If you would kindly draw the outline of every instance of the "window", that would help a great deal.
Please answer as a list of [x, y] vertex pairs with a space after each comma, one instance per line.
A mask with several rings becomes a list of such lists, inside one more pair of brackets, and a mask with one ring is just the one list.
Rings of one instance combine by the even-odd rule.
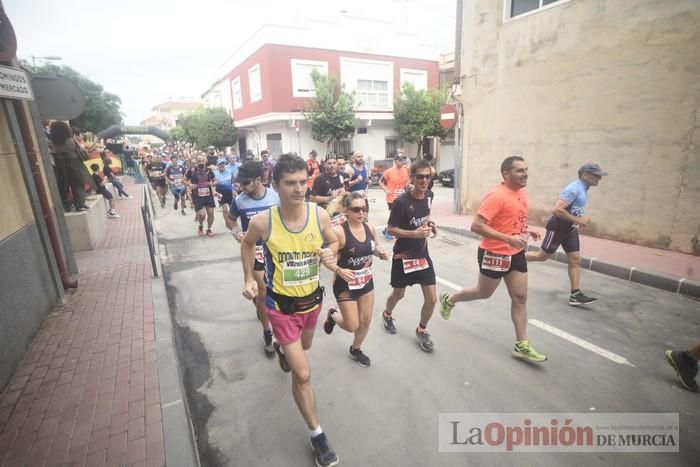
[[331, 151], [336, 154], [350, 154], [353, 152], [352, 145], [352, 139], [342, 139], [340, 140], [334, 140], [331, 146]]
[[243, 104], [242, 99], [240, 77], [236, 77], [231, 83], [232, 88], [233, 108], [236, 109], [242, 108]]
[[367, 134], [368, 132], [368, 131], [367, 127], [358, 127], [357, 130], [357, 134]]
[[321, 61], [299, 60], [291, 59], [293, 95], [295, 97], [311, 97], [315, 96], [315, 87], [311, 75], [314, 70], [315, 70], [322, 74], [328, 74], [328, 63]]
[[256, 102], [262, 98], [261, 82], [260, 73], [260, 68], [259, 64], [258, 64], [248, 70], [249, 83], [250, 97], [250, 102]]
[[389, 136], [385, 138], [385, 158], [390, 159], [394, 157], [398, 153], [397, 149], [404, 146], [403, 142], [399, 136]]
[[418, 90], [427, 90], [428, 84], [427, 71], [423, 70], [406, 69], [402, 68], [400, 71], [401, 79], [401, 86], [406, 82], [411, 83]]
[[357, 82], [357, 91], [356, 98], [358, 106], [362, 107], [381, 108], [387, 107], [389, 103], [388, 82], [386, 81], [369, 80], [359, 79]]
[[341, 57], [340, 62], [341, 79], [348, 92], [355, 92], [357, 110], [380, 111], [391, 111], [393, 107], [393, 89], [394, 79], [393, 62], [388, 62], [353, 58]]
[[506, 0], [507, 13], [507, 17], [512, 18], [529, 12], [534, 11], [555, 3], [562, 1], [563, 0]]
[[281, 133], [276, 133], [272, 134], [267, 134], [266, 137], [267, 145], [267, 149], [273, 154], [278, 154], [278, 155], [283, 153], [282, 148], [282, 137]]

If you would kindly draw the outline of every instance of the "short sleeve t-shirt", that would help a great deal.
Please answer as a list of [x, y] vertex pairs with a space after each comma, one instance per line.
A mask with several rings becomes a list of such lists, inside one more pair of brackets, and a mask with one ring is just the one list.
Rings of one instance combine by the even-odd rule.
[[166, 169], [165, 174], [173, 183], [174, 187], [179, 188], [184, 186], [183, 182], [185, 171], [184, 167], [180, 166], [171, 166]]
[[[528, 203], [526, 189], [512, 190], [502, 183], [491, 190], [483, 200], [477, 212], [478, 215], [482, 216], [490, 227], [506, 235], [511, 236], [527, 232], [528, 224]], [[497, 254], [510, 255], [518, 254], [521, 250], [501, 241], [483, 237], [480, 244], [481, 248]]]
[[213, 171], [207, 168], [203, 169], [195, 168], [189, 168], [186, 174], [186, 178], [195, 186], [192, 191], [192, 195], [198, 197], [205, 197], [213, 194], [211, 190], [210, 182], [215, 179]]
[[[336, 176], [330, 177], [325, 173], [318, 176], [314, 182], [311, 194], [315, 196], [335, 196], [339, 193], [344, 190], [344, 179], [342, 175], [338, 174]], [[318, 205], [324, 208], [329, 204], [326, 202], [324, 203], [318, 203]]]
[[156, 180], [162, 180], [163, 176], [166, 169], [166, 164], [163, 162], [152, 162], [147, 165], [148, 175], [149, 173], [149, 179]]
[[403, 167], [399, 168], [395, 166], [384, 171], [382, 177], [386, 185], [388, 192], [386, 195], [386, 199], [387, 203], [393, 203], [404, 191], [410, 180], [409, 171], [407, 167]]
[[[587, 201], [588, 185], [580, 179], [578, 179], [565, 186], [558, 198], [568, 203], [566, 210], [572, 215], [578, 217], [583, 215]], [[548, 230], [563, 231], [570, 231], [575, 227], [573, 223], [567, 220], [552, 216], [549, 220], [546, 227]]]
[[233, 187], [232, 181], [233, 175], [229, 168], [225, 167], [223, 173], [217, 168], [214, 172], [216, 179], [216, 183], [217, 189], [228, 191], [232, 191]]
[[271, 207], [279, 204], [280, 201], [278, 193], [269, 188], [265, 188], [265, 192], [261, 198], [255, 198], [247, 193], [242, 193], [237, 196], [230, 207], [230, 213], [233, 217], [240, 218], [241, 222], [241, 229], [247, 232], [250, 220], [256, 215], [267, 210]]
[[[413, 231], [422, 225], [430, 222], [430, 213], [432, 202], [432, 195], [428, 192], [425, 198], [421, 199], [414, 198], [409, 191], [400, 195], [395, 201], [390, 213], [388, 224], [401, 229]], [[393, 250], [395, 259], [407, 259], [428, 258], [427, 240], [423, 238], [398, 238], [395, 243]]]

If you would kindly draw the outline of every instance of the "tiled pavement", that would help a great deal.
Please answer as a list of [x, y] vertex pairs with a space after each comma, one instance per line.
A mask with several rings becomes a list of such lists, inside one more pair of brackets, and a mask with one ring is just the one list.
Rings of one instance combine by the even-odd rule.
[[95, 250], [77, 254], [79, 289], [67, 293], [65, 306], [55, 308], [43, 323], [0, 398], [0, 463], [3, 467], [34, 466], [160, 466], [165, 465], [162, 417], [157, 364], [154, 319], [154, 306], [151, 289], [151, 268], [139, 205], [140, 190], [126, 178], [125, 188], [137, 199], [116, 201], [116, 208], [122, 218], [109, 221]]

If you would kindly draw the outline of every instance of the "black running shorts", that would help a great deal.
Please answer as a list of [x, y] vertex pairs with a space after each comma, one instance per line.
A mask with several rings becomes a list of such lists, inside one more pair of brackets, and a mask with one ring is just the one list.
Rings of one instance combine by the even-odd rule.
[[542, 250], [549, 254], [553, 254], [558, 248], [561, 245], [564, 251], [567, 253], [580, 251], [580, 245], [578, 229], [575, 228], [570, 231], [563, 232], [551, 230], [547, 230], [541, 246]]
[[216, 206], [214, 198], [211, 194], [210, 196], [202, 197], [196, 196], [192, 196], [192, 200], [194, 207], [195, 211], [198, 211], [207, 207], [215, 208]]
[[499, 279], [506, 275], [512, 271], [527, 273], [527, 263], [524, 250], [523, 250], [516, 254], [511, 256], [511, 263], [509, 269], [506, 271], [496, 271], [482, 268], [484, 255], [486, 250], [479, 248], [478, 251], [478, 261], [480, 273], [487, 277], [495, 279]]
[[422, 285], [436, 285], [436, 280], [433, 265], [431, 258], [428, 255], [427, 259], [428, 263], [428, 267], [421, 270], [408, 273], [404, 273], [403, 260], [401, 259], [392, 259], [391, 280], [390, 284], [392, 288], [400, 289], [417, 284]]

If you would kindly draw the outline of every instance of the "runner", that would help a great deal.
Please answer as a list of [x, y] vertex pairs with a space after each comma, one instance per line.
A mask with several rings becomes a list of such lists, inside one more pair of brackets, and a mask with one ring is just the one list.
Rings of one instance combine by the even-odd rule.
[[436, 305], [436, 282], [433, 264], [428, 251], [427, 239], [437, 236], [435, 224], [430, 219], [432, 199], [427, 189], [430, 178], [430, 165], [425, 161], [419, 160], [411, 165], [410, 175], [413, 186], [409, 191], [401, 194], [393, 203], [387, 227], [388, 232], [397, 238], [393, 251], [391, 278], [392, 293], [388, 297], [383, 315], [383, 325], [385, 332], [396, 335], [396, 329], [392, 313], [396, 305], [404, 296], [406, 287], [417, 284], [421, 286], [424, 299], [416, 335], [421, 349], [426, 352], [433, 352], [434, 345], [426, 328]]
[[214, 235], [211, 229], [213, 224], [215, 204], [213, 193], [213, 187], [216, 183], [216, 179], [213, 171], [206, 167], [206, 156], [200, 155], [196, 158], [197, 166], [189, 169], [185, 175], [185, 183], [191, 190], [193, 206], [196, 213], [196, 221], [199, 223], [197, 233], [200, 236], [204, 235], [203, 224], [206, 215], [208, 225], [206, 235], [210, 237]]
[[[394, 204], [399, 195], [405, 192], [410, 180], [409, 171], [406, 166], [407, 162], [407, 158], [400, 152], [395, 158], [393, 167], [384, 171], [379, 181], [380, 186], [386, 195], [386, 201], [390, 212]], [[385, 227], [382, 233], [388, 241], [395, 240]]]
[[182, 215], [186, 215], [185, 207], [186, 193], [186, 187], [184, 183], [184, 178], [186, 171], [183, 165], [178, 163], [177, 155], [171, 155], [171, 165], [165, 169], [165, 176], [169, 186], [170, 186], [170, 190], [174, 197], [174, 210], [178, 211], [178, 204], [180, 203]]
[[700, 340], [687, 350], [666, 350], [666, 358], [668, 362], [674, 369], [678, 379], [685, 388], [693, 392], [699, 392], [700, 389], [695, 379], [698, 372], [698, 363], [700, 360]]
[[501, 163], [501, 173], [504, 181], [489, 192], [481, 203], [471, 227], [472, 231], [483, 236], [477, 253], [480, 272], [477, 287], [470, 289], [463, 289], [451, 296], [446, 293], [440, 294], [441, 316], [445, 319], [450, 319], [451, 313], [456, 303], [489, 298], [500, 284], [502, 277], [505, 282], [511, 301], [511, 317], [515, 329], [516, 341], [512, 352], [513, 356], [540, 363], [548, 360], [546, 356], [536, 351], [527, 338], [527, 263], [524, 250], [527, 245], [528, 237], [539, 238], [539, 234], [528, 231], [528, 203], [526, 189], [529, 168], [521, 156], [510, 156]]
[[603, 176], [608, 175], [598, 164], [586, 163], [578, 171], [578, 179], [567, 185], [561, 192], [546, 226], [546, 232], [540, 250], [536, 252], [532, 251], [526, 253], [527, 262], [546, 261], [551, 257], [561, 245], [567, 256], [571, 292], [569, 298], [569, 305], [574, 306], [591, 305], [599, 300], [595, 298], [586, 296], [580, 289], [581, 262], [579, 236], [579, 227], [586, 227], [590, 221], [590, 217], [583, 215], [588, 198], [588, 191], [591, 186], [597, 186]]
[[374, 306], [374, 286], [371, 268], [373, 255], [385, 260], [389, 259], [389, 254], [376, 246], [375, 228], [367, 223], [368, 201], [362, 192], [346, 192], [332, 202], [329, 210], [336, 204], [342, 207], [347, 219], [345, 224], [332, 228], [338, 239], [339, 254], [334, 273], [333, 291], [341, 313], [333, 307], [329, 309], [324, 325], [325, 333], [331, 334], [336, 324], [343, 329], [354, 334], [353, 342], [349, 349], [349, 357], [363, 367], [369, 367], [370, 358], [362, 352], [361, 346], [367, 336]]
[[273, 177], [273, 169], [274, 165], [270, 160], [270, 153], [268, 149], [264, 149], [260, 154], [263, 167], [265, 169], [263, 177], [263, 182], [264, 186], [269, 187], [271, 186], [271, 182]]
[[307, 186], [306, 196], [306, 200], [309, 200], [311, 193], [314, 181], [320, 174], [320, 165], [317, 159], [318, 154], [316, 150], [312, 149], [309, 154], [309, 159], [306, 160], [306, 164], [308, 177]]
[[156, 153], [155, 157], [147, 156], [146, 173], [152, 187], [156, 193], [160, 202], [161, 206], [165, 208], [167, 187], [164, 172], [165, 174], [166, 165], [162, 160], [160, 156]]
[[[233, 200], [227, 217], [232, 229], [232, 236], [240, 243], [248, 229], [250, 220], [257, 214], [266, 211], [271, 207], [279, 204], [279, 196], [273, 189], [265, 187], [262, 182], [264, 171], [263, 165], [257, 161], [248, 161], [240, 167], [236, 180], [240, 185], [242, 192]], [[258, 317], [263, 328], [264, 349], [269, 354], [274, 354], [273, 341], [273, 336], [266, 310], [264, 298], [260, 297], [254, 301], [255, 303]], [[264, 275], [265, 263], [263, 253], [262, 240], [256, 244], [256, 253], [254, 265], [254, 274], [260, 296], [264, 293], [265, 288]], [[239, 217], [241, 218], [241, 228], [236, 224]]]
[[229, 211], [233, 198], [233, 172], [228, 168], [226, 159], [222, 158], [217, 161], [217, 168], [214, 173], [216, 178], [216, 183], [215, 190], [219, 199], [219, 205], [222, 209], [222, 213], [227, 227], [230, 231], [232, 229], [231, 220], [226, 215]]
[[324, 172], [316, 178], [313, 184], [310, 200], [325, 209], [330, 201], [339, 196], [344, 192], [344, 177], [337, 172], [337, 161], [332, 154], [327, 154], [324, 164]]
[[284, 153], [280, 158], [273, 172], [273, 184], [280, 197], [280, 205], [271, 208], [268, 215], [260, 215], [252, 218], [241, 246], [241, 255], [245, 279], [244, 296], [249, 299], [259, 296], [257, 283], [254, 273], [255, 245], [262, 239], [265, 256], [265, 274], [267, 289], [265, 296], [266, 311], [277, 340], [273, 345], [278, 355], [281, 368], [286, 372], [292, 371], [292, 393], [299, 409], [311, 432], [311, 443], [317, 466], [330, 466], [338, 464], [338, 457], [332, 449], [318, 421], [314, 393], [310, 381], [310, 366], [305, 353], [311, 346], [323, 296], [319, 281], [319, 262], [332, 269], [338, 244], [327, 213], [304, 199], [307, 179], [306, 164], [299, 156]]
[[367, 170], [364, 161], [364, 154], [359, 151], [355, 151], [351, 158], [351, 164], [348, 165], [346, 173], [348, 180], [349, 191], [356, 192], [361, 192], [366, 195], [366, 191], [368, 186], [371, 181], [368, 177]]

